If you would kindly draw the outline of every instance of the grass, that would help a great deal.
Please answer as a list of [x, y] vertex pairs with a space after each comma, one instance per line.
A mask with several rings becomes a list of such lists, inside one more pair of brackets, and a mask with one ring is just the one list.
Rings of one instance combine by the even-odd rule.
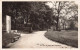
[[49, 31], [45, 33], [45, 37], [46, 37], [51, 40], [54, 41], [68, 45], [74, 47], [78, 48], [78, 31], [72, 30], [64, 31], [66, 30], [62, 31]]
[[6, 33], [6, 31], [2, 31], [2, 48], [7, 48], [7, 46], [10, 42], [11, 44], [15, 36], [16, 38], [17, 36], [17, 34], [10, 33]]

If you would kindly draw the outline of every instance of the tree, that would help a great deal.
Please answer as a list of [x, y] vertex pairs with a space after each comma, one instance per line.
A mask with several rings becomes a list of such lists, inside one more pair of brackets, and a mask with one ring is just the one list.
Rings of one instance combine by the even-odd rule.
[[[8, 15], [12, 16], [12, 21], [15, 25], [16, 24], [17, 27], [19, 27], [17, 25], [23, 24], [22, 25], [29, 23], [31, 23], [33, 26], [34, 28], [34, 26], [40, 29], [47, 28], [49, 25], [49, 28], [51, 24], [50, 21], [51, 23], [51, 18], [53, 15], [52, 14], [52, 10], [46, 5], [44, 4], [47, 2], [3, 2], [3, 14], [6, 13]], [[5, 5], [6, 5], [6, 6], [5, 7]], [[5, 8], [6, 8], [6, 9], [5, 10]], [[12, 23], [12, 25], [13, 25], [13, 24]]]
[[[74, 16], [76, 17], [72, 17], [76, 19], [75, 20], [79, 19], [77, 18], [78, 12], [77, 14], [78, 8], [78, 7], [72, 0], [71, 2], [67, 1], [53, 1], [55, 2], [50, 2], [48, 3], [52, 3], [52, 7], [54, 16], [56, 16], [56, 30], [59, 30], [60, 26], [59, 24], [63, 23], [62, 24], [64, 30], [65, 28], [67, 23], [66, 23], [69, 19], [70, 17]], [[74, 12], [74, 14], [71, 13]], [[60, 20], [61, 20], [61, 21], [60, 22]]]

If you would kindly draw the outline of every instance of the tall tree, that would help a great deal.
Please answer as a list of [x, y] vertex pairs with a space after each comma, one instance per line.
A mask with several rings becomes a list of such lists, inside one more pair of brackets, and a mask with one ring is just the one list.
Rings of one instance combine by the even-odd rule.
[[[56, 16], [56, 30], [59, 30], [59, 26], [61, 26], [58, 24], [62, 24], [60, 22], [61, 19], [63, 23], [63, 28], [66, 24], [66, 22], [69, 18], [69, 16], [72, 17], [72, 16], [76, 15], [75, 18], [76, 19], [78, 17], [76, 17], [78, 13], [77, 14], [78, 9], [77, 11], [77, 5], [73, 3], [75, 2], [71, 1], [71, 2], [68, 1], [56, 1], [52, 2], [49, 3], [52, 3], [52, 7], [54, 16]], [[74, 14], [75, 15], [72, 14], [71, 14], [73, 10]], [[75, 5], [75, 7], [73, 6]], [[72, 9], [72, 7], [73, 7], [73, 8]]]

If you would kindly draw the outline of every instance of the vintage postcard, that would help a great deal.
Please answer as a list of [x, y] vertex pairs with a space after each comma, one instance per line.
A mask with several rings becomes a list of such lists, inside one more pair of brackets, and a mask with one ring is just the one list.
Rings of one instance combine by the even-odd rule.
[[2, 22], [2, 35], [1, 33], [2, 39], [2, 49], [12, 49], [16, 48], [17, 50], [17, 48], [22, 49], [27, 48], [25, 49], [30, 48], [44, 48], [48, 49], [46, 48], [58, 49], [56, 48], [63, 49], [78, 49], [79, 47], [79, 41], [78, 43], [79, 35], [78, 37], [79, 29], [79, 24], [78, 26], [79, 20], [78, 21], [79, 17], [79, 15], [78, 17], [79, 11], [79, 1], [75, 0], [69, 0], [71, 1], [67, 0], [66, 1], [62, 0], [43, 0], [45, 1], [38, 0], [40, 1], [36, 0], [32, 0], [28, 1], [24, 0], [16, 0], [18, 1], [12, 0], [13, 1], [9, 0], [3, 0], [1, 1], [2, 5], [2, 18], [1, 16]]

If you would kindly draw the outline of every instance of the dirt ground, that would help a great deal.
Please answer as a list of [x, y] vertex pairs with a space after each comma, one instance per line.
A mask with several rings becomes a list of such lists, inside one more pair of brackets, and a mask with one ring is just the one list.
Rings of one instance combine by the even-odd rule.
[[30, 34], [23, 34], [22, 32], [21, 37], [19, 40], [14, 43], [9, 44], [8, 46], [10, 46], [10, 48], [71, 48], [73, 47], [69, 46], [55, 42], [48, 39], [43, 35], [47, 32], [45, 31], [36, 31], [38, 32], [34, 32]]

